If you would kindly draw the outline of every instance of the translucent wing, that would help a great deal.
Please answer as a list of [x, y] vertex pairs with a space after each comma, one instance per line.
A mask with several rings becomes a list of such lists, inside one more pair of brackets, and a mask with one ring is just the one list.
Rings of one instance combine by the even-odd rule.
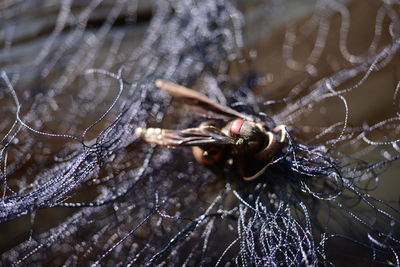
[[219, 129], [215, 127], [211, 126], [201, 126], [196, 128], [190, 128], [182, 130], [176, 130], [156, 128], [137, 128], [135, 132], [137, 135], [149, 143], [165, 146], [218, 146], [231, 145], [235, 144], [235, 140], [231, 137], [226, 135]]
[[193, 90], [169, 81], [158, 79], [160, 80], [156, 80], [156, 86], [162, 90], [166, 91], [171, 95], [182, 100], [185, 103], [192, 109], [207, 116], [211, 118], [228, 119], [241, 118], [248, 121], [253, 121], [253, 119], [230, 108], [220, 104], [210, 99], [206, 96], [200, 93]]

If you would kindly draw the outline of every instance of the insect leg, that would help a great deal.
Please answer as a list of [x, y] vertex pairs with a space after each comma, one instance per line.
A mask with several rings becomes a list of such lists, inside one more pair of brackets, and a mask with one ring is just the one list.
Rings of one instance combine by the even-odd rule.
[[264, 160], [269, 158], [273, 156], [273, 155], [279, 147], [280, 142], [276, 139], [274, 134], [273, 133], [268, 131], [266, 134], [268, 137], [268, 142], [267, 146], [255, 155], [255, 158], [258, 160]]
[[275, 132], [279, 132], [281, 133], [281, 137], [279, 141], [280, 143], [284, 143], [286, 139], [287, 133], [286, 126], [284, 125], [277, 125], [279, 126], [275, 127], [273, 131]]

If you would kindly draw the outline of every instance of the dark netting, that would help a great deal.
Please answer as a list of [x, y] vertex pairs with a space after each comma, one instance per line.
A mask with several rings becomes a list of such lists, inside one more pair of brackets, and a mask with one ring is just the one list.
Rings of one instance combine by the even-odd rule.
[[[400, 265], [399, 160], [400, 46], [400, 2], [395, 0], [245, 1], [212, 0], [192, 1], [87, 0], [43, 1], [8, 0], [0, 2], [0, 170], [1, 177], [0, 226], [1, 265], [79, 266], [86, 265], [123, 266], [151, 265], [168, 266], [302, 266], [359, 264], [365, 266]], [[210, 97], [266, 124], [271, 129], [282, 124], [288, 128], [287, 142], [270, 162], [264, 175], [253, 181], [244, 181], [236, 171], [227, 165], [220, 176], [194, 161], [190, 149], [158, 147], [146, 143], [135, 135], [135, 128], [142, 127], [182, 129], [196, 126], [205, 119], [184, 109], [181, 103], [155, 87], [154, 82], [159, 78], [170, 80], [202, 92]]]

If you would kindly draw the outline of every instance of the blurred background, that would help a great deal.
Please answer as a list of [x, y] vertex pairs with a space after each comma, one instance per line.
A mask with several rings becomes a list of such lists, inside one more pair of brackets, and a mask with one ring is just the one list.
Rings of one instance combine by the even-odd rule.
[[[0, 4], [0, 165], [1, 172], [0, 247], [2, 265], [75, 266], [96, 265], [227, 266], [319, 265], [358, 266], [399, 265], [399, 170], [399, 51], [400, 43], [399, 2], [394, 0], [316, 0], [188, 1], [95, 0], [75, 1], [4, 0]], [[197, 126], [204, 119], [186, 110], [182, 105], [153, 86], [157, 78], [168, 79], [200, 91], [216, 101], [257, 118], [271, 127], [281, 124], [287, 125], [292, 141], [281, 158], [263, 178], [252, 183], [245, 183], [231, 170], [226, 170], [224, 179], [194, 161], [189, 148], [169, 149], [146, 144], [133, 134], [136, 127], [155, 127], [179, 129]]]

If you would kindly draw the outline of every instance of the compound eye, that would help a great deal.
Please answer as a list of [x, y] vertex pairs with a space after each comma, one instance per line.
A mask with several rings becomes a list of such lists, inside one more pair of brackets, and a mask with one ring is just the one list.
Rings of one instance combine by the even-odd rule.
[[244, 122], [242, 119], [237, 119], [233, 121], [230, 127], [229, 132], [231, 136], [236, 136], [240, 134], [240, 131]]

